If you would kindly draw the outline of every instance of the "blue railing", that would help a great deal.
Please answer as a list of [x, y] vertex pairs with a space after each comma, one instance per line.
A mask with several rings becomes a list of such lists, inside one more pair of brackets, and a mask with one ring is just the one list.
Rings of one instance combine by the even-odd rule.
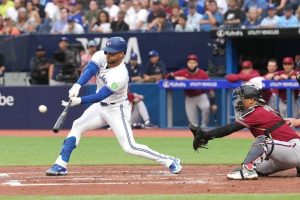
[[[160, 109], [160, 125], [163, 127], [172, 127], [172, 114], [173, 116], [172, 107], [172, 97], [171, 93], [173, 89], [209, 89], [220, 90], [222, 98], [220, 99], [220, 103], [221, 125], [224, 125], [228, 123], [232, 117], [231, 114], [231, 94], [230, 90], [240, 86], [244, 82], [237, 82], [231, 83], [226, 80], [222, 79], [218, 79], [214, 80], [180, 80], [182, 81], [174, 80], [163, 80], [159, 82], [160, 92], [160, 103], [161, 107], [166, 109]], [[293, 94], [292, 90], [299, 88], [299, 83], [295, 80], [275, 81], [265, 80], [262, 83], [263, 88], [269, 89], [268, 88], [287, 89], [287, 103], [288, 107], [287, 112], [288, 116], [292, 116], [293, 111], [292, 104], [293, 98]]]

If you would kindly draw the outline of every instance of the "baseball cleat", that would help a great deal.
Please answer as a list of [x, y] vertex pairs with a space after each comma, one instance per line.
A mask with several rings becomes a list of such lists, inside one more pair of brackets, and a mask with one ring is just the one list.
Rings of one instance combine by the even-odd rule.
[[180, 160], [176, 158], [171, 160], [173, 160], [173, 162], [169, 167], [170, 172], [174, 174], [179, 174], [181, 171], [182, 167], [180, 163]]
[[258, 175], [255, 169], [251, 170], [250, 170], [243, 166], [241, 170], [239, 170], [233, 171], [227, 174], [227, 178], [229, 179], [236, 180], [253, 180], [258, 179]]
[[68, 172], [67, 169], [57, 164], [54, 164], [53, 166], [49, 168], [46, 172], [46, 176], [60, 176], [67, 175]]

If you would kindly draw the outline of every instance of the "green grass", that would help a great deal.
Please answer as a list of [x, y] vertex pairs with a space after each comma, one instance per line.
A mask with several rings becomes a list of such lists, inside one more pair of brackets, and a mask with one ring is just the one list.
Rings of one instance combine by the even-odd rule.
[[[209, 149], [201, 149], [199, 153], [192, 151], [192, 138], [136, 138], [137, 142], [148, 146], [159, 152], [178, 157], [182, 160], [183, 164], [240, 164], [248, 151], [251, 141], [246, 139], [215, 139], [208, 144]], [[42, 138], [0, 137], [0, 166], [48, 165], [52, 165], [60, 150], [64, 138]], [[271, 200], [296, 200], [300, 199], [300, 194], [275, 194], [271, 195], [267, 194], [240, 194], [232, 195], [222, 194], [218, 195], [212, 194], [202, 195], [145, 195], [133, 196], [129, 195], [77, 196], [0, 196], [0, 200], [57, 200], [61, 199], [68, 200], [144, 200], [229, 200], [256, 200], [260, 199]], [[97, 137], [93, 138], [82, 138], [80, 145], [75, 149], [70, 162], [71, 165], [117, 164], [156, 164], [154, 162], [141, 158], [125, 154], [122, 150], [115, 138], [102, 138]]]
[[245, 195], [227, 195], [222, 194], [218, 195], [155, 195], [125, 196], [50, 196], [46, 197], [38, 196], [30, 196], [14, 197], [16, 196], [8, 197], [10, 196], [4, 197], [0, 197], [0, 200], [37, 200], [62, 200], [60, 199], [69, 200], [220, 200], [258, 200], [299, 200], [300, 196], [299, 194], [284, 194], [262, 195], [257, 194], [253, 195], [251, 194]]
[[[192, 138], [138, 138], [135, 140], [139, 143], [144, 144], [157, 151], [180, 158], [183, 164], [238, 164], [242, 161], [248, 150], [251, 140], [241, 139], [215, 139], [209, 143], [209, 149], [200, 149], [199, 154], [192, 149]], [[0, 142], [0, 166], [12, 166], [35, 165], [50, 165], [53, 163], [60, 151], [63, 138], [49, 138], [5, 137], [1, 137]], [[72, 155], [70, 164], [75, 165], [115, 164], [156, 164], [153, 162], [146, 159], [125, 154], [122, 150], [115, 138], [101, 138], [97, 137], [93, 138], [82, 138], [79, 146], [74, 151]]]

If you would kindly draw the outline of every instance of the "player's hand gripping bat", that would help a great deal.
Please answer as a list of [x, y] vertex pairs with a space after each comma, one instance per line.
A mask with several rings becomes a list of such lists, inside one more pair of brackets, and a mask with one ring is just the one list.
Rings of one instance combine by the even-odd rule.
[[58, 133], [62, 127], [62, 125], [63, 125], [69, 110], [72, 101], [70, 99], [68, 103], [69, 104], [67, 104], [62, 113], [61, 113], [52, 129], [54, 133]]

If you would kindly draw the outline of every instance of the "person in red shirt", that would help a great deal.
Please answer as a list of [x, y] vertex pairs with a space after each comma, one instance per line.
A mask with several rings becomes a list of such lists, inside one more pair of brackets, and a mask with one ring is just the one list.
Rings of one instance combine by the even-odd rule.
[[144, 128], [149, 129], [154, 128], [158, 128], [158, 126], [154, 124], [151, 123], [149, 114], [146, 106], [143, 100], [144, 100], [144, 96], [133, 92], [128, 92], [128, 100], [131, 104], [132, 107], [131, 118], [130, 120], [132, 128]]
[[250, 60], [246, 60], [242, 62], [241, 67], [242, 67], [241, 71], [237, 74], [230, 74], [225, 77], [229, 82], [244, 81], [248, 81], [253, 78], [256, 77], [260, 76], [259, 72], [257, 70], [253, 69], [253, 65], [251, 61]]
[[[297, 71], [295, 70], [294, 69], [294, 61], [292, 57], [284, 57], [282, 62], [283, 66], [283, 70], [278, 71], [275, 73], [274, 80], [292, 80], [290, 79], [296, 80]], [[284, 89], [280, 89], [282, 90], [278, 90], [279, 102], [279, 109], [280, 113], [283, 117], [287, 117], [287, 104], [286, 99], [287, 101], [286, 90]], [[293, 102], [293, 117], [297, 117], [299, 115], [298, 113], [299, 107], [298, 109], [297, 99], [299, 94], [299, 90], [294, 90], [294, 98], [295, 98]]]
[[[214, 99], [215, 95], [214, 91], [210, 90], [208, 97], [207, 90], [195, 89], [188, 89], [184, 90], [185, 94], [185, 108], [187, 116], [189, 122], [197, 124], [199, 120], [198, 107], [201, 111], [201, 121], [202, 119], [201, 126], [203, 127], [207, 127], [209, 122], [210, 106], [213, 112], [217, 111], [217, 107], [215, 104]], [[198, 67], [199, 61], [197, 55], [191, 54], [187, 56], [187, 67], [171, 73], [167, 74], [166, 79], [184, 80], [205, 80], [209, 79], [209, 78], [205, 71]]]
[[[193, 146], [195, 150], [209, 141], [215, 138], [220, 138], [231, 134], [244, 128], [248, 128], [255, 138], [246, 157], [242, 163], [242, 167], [227, 174], [227, 178], [235, 180], [248, 179], [257, 179], [259, 175], [264, 176], [296, 167], [298, 171], [300, 168], [300, 138], [297, 134], [281, 116], [267, 105], [265, 105], [265, 102], [262, 98], [262, 90], [256, 86], [252, 85], [246, 85], [239, 87], [233, 91], [234, 105], [235, 111], [241, 113], [241, 116], [233, 123], [207, 131], [204, 131], [199, 125], [189, 124], [190, 129], [194, 136]], [[296, 174], [300, 177], [300, 171]]]

